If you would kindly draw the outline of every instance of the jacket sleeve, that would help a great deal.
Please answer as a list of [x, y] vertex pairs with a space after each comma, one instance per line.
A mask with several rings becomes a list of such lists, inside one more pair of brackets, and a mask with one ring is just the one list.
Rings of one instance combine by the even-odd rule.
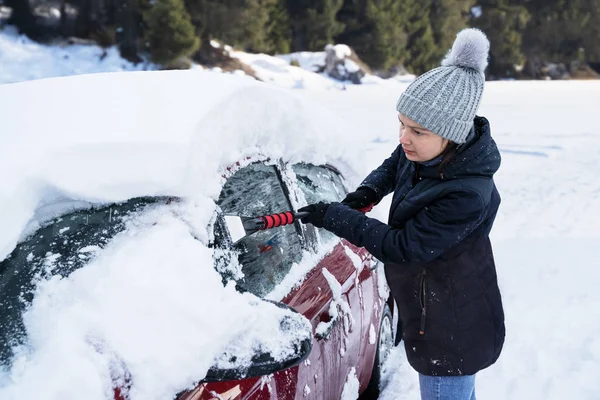
[[389, 158], [384, 161], [381, 166], [372, 171], [363, 181], [358, 187], [367, 187], [375, 191], [378, 197], [377, 203], [388, 194], [394, 190], [396, 182], [396, 177], [402, 149], [400, 144], [394, 151]]
[[370, 218], [358, 211], [338, 203], [330, 205], [325, 215], [324, 228], [347, 240], [357, 246], [366, 248], [373, 256], [384, 262], [399, 263], [424, 263], [434, 260], [467, 237], [482, 223], [485, 215], [485, 205], [479, 194], [473, 191], [462, 191], [444, 194], [430, 206], [424, 208], [408, 221], [402, 229], [396, 229], [376, 219]]

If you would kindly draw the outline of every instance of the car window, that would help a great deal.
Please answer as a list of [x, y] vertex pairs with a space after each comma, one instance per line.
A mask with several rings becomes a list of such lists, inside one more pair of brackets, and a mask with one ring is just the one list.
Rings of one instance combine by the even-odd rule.
[[65, 277], [91, 260], [95, 251], [103, 247], [118, 233], [124, 230], [126, 221], [151, 203], [167, 202], [167, 199], [151, 198], [137, 198], [122, 204], [94, 208], [75, 212], [53, 219], [23, 241], [19, 243], [9, 256], [0, 262], [0, 365], [9, 365], [13, 346], [25, 343], [25, 331], [22, 320], [22, 314], [31, 302], [37, 282], [43, 279], [58, 275]]
[[[298, 185], [305, 197], [308, 204], [323, 202], [329, 203], [342, 201], [347, 193], [342, 181], [340, 175], [330, 168], [322, 166], [300, 163], [292, 166], [292, 170], [296, 174]], [[324, 229], [318, 229], [319, 234], [324, 241], [333, 240], [336, 236]]]
[[[298, 224], [293, 224], [257, 232], [240, 239], [234, 246], [244, 277], [236, 281], [241, 291], [248, 291], [260, 297], [264, 297], [285, 277], [293, 264], [301, 260], [302, 244]], [[219, 198], [218, 203], [224, 215], [232, 215], [252, 217], [282, 212], [291, 210], [291, 205], [282, 186], [276, 167], [259, 163], [255, 163], [243, 168], [227, 179]]]

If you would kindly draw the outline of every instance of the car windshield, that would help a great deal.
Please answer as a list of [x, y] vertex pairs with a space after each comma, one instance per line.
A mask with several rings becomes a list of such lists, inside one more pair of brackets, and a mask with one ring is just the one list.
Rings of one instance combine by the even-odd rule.
[[[328, 167], [301, 163], [291, 166], [297, 178], [298, 186], [303, 193], [309, 205], [320, 202], [324, 202], [328, 203], [341, 201], [346, 196], [346, 190], [339, 175], [335, 171]], [[324, 242], [339, 240], [339, 238], [332, 233], [319, 227], [317, 231]]]
[[127, 221], [147, 206], [160, 202], [164, 203], [170, 200], [163, 198], [138, 198], [119, 204], [78, 211], [54, 219], [23, 241], [19, 243], [9, 256], [0, 262], [0, 365], [8, 365], [12, 356], [12, 348], [26, 342], [26, 334], [22, 318], [24, 312], [31, 303], [37, 283], [52, 276], [67, 276], [93, 259], [96, 251], [101, 249], [118, 233], [124, 230]]
[[[302, 254], [302, 246], [298, 223], [257, 232], [240, 239], [232, 248], [237, 254], [243, 277], [236, 280], [238, 289], [242, 291], [248, 291], [260, 297], [264, 297], [278, 285], [287, 274], [293, 264], [300, 261]], [[218, 203], [224, 215], [230, 215], [254, 217], [287, 211], [291, 210], [291, 205], [287, 198], [285, 190], [280, 181], [277, 169], [273, 166], [256, 163], [241, 169], [228, 179], [223, 188]]]

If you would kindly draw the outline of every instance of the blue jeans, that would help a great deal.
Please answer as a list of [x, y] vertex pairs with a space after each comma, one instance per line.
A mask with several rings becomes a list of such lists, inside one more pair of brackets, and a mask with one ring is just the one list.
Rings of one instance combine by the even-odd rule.
[[428, 376], [419, 374], [419, 382], [420, 386], [421, 400], [476, 400], [475, 393], [475, 375], [463, 376]]

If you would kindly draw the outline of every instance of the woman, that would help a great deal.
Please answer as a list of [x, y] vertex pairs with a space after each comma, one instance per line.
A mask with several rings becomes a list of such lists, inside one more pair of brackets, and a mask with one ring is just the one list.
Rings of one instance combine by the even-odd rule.
[[[418, 372], [422, 399], [475, 400], [475, 373], [495, 363], [500, 354], [505, 337], [504, 316], [489, 235], [501, 200], [492, 178], [500, 165], [500, 154], [490, 134], [489, 122], [484, 118], [476, 116], [484, 85], [484, 75], [490, 43], [481, 31], [467, 28], [458, 34], [453, 46], [440, 67], [430, 70], [412, 82], [396, 103], [400, 125], [400, 145], [382, 165], [370, 173], [355, 192], [351, 193], [340, 203], [310, 205], [300, 210], [311, 212], [302, 221], [328, 230], [356, 245], [363, 247], [384, 263], [387, 281], [398, 306], [407, 357], [412, 367]], [[378, 203], [383, 197], [393, 192], [388, 225], [368, 217], [355, 209]]]

